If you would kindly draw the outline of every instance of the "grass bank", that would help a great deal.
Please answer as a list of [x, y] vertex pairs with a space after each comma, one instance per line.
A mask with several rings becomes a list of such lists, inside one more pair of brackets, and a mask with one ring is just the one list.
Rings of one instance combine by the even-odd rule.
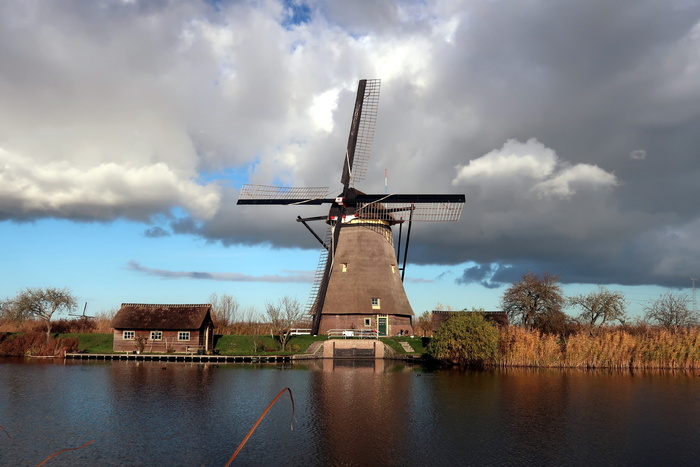
[[[282, 352], [280, 342], [268, 335], [264, 336], [234, 335], [215, 336], [215, 348], [222, 355], [262, 355], [269, 354], [282, 355], [304, 353], [313, 342], [326, 339], [326, 336], [293, 336], [287, 341], [286, 351]], [[56, 334], [58, 339], [73, 338], [78, 339], [78, 350], [87, 353], [113, 353], [113, 334], [79, 333]]]
[[[380, 340], [386, 344], [399, 355], [407, 354], [414, 355], [414, 354], [423, 355], [429, 338], [411, 337], [398, 337], [380, 338]], [[401, 344], [401, 342], [407, 343], [413, 350], [413, 352], [407, 352]]]
[[104, 333], [67, 333], [56, 335], [60, 338], [68, 338], [72, 337], [78, 339], [78, 350], [82, 352], [93, 353], [112, 353], [113, 349], [113, 333], [106, 334]]
[[[327, 340], [327, 336], [313, 336], [309, 335], [291, 336], [286, 345], [286, 350], [282, 352], [279, 340], [268, 335], [261, 336], [241, 335], [220, 335], [215, 337], [215, 348], [222, 355], [278, 355], [297, 354], [306, 352], [312, 343]], [[113, 334], [81, 333], [56, 334], [57, 338], [78, 338], [78, 351], [90, 353], [113, 353]], [[407, 354], [406, 350], [401, 345], [402, 341], [408, 343], [413, 350], [412, 354], [422, 355], [425, 351], [424, 345], [427, 345], [427, 338], [391, 337], [380, 339], [389, 346], [398, 354]]]
[[268, 335], [262, 336], [238, 335], [224, 335], [215, 337], [215, 348], [222, 355], [249, 355], [266, 354], [287, 355], [304, 353], [313, 342], [326, 340], [326, 336], [317, 336], [303, 335], [290, 337], [286, 344], [286, 348], [284, 352], [281, 350], [281, 346], [278, 340]]

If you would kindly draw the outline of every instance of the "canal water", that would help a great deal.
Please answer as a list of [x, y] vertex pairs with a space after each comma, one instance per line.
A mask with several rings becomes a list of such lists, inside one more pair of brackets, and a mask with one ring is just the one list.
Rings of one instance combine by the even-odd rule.
[[436, 371], [384, 361], [320, 361], [302, 365], [262, 365], [0, 359], [0, 465], [33, 466], [57, 451], [93, 442], [82, 449], [66, 451], [48, 461], [48, 466], [223, 466], [269, 403], [283, 388], [291, 388], [295, 413], [287, 393], [276, 403], [238, 456], [233, 465], [350, 466], [533, 465], [543, 466], [608, 465], [698, 465], [700, 461], [700, 374], [696, 372], [589, 372], [578, 370], [538, 370]]

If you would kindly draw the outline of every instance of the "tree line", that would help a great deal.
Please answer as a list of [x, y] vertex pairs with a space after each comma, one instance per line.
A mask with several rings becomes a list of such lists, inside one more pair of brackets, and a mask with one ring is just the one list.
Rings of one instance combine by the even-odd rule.
[[[505, 290], [501, 300], [502, 310], [507, 313], [511, 323], [520, 325], [527, 330], [533, 329], [548, 333], [565, 334], [578, 327], [586, 327], [592, 336], [602, 327], [616, 323], [622, 325], [628, 324], [630, 319], [627, 313], [628, 303], [622, 292], [609, 290], [602, 286], [590, 293], [565, 297], [558, 281], [558, 276], [547, 273], [540, 275], [528, 271], [520, 281], [514, 283]], [[659, 297], [646, 303], [643, 308], [644, 316], [636, 323], [657, 325], [666, 328], [678, 328], [699, 325], [699, 314], [691, 305], [691, 299], [687, 294], [670, 292], [666, 292]], [[562, 310], [567, 306], [577, 309], [581, 312], [576, 316], [569, 316]]]
[[[456, 313], [439, 327], [428, 344], [427, 353], [437, 360], [463, 366], [483, 365], [606, 368], [668, 368], [687, 369], [700, 367], [700, 329], [697, 311], [692, 307], [690, 298], [685, 294], [668, 292], [644, 305], [644, 316], [631, 320], [627, 314], [627, 301], [622, 293], [601, 287], [590, 293], [565, 297], [557, 277], [546, 273], [539, 275], [529, 272], [505, 290], [501, 300], [501, 308], [508, 316], [511, 325], [499, 327], [486, 320], [481, 310]], [[580, 310], [577, 316], [568, 316], [562, 309], [567, 306]], [[426, 326], [429, 313], [418, 319], [418, 326]]]

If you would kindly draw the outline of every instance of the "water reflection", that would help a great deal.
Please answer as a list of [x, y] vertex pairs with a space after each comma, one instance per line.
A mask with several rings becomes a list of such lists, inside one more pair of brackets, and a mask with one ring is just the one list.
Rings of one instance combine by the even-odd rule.
[[13, 438], [0, 434], [0, 465], [35, 465], [53, 452], [95, 439], [91, 446], [53, 458], [50, 465], [224, 465], [267, 404], [285, 387], [291, 387], [296, 404], [294, 430], [290, 430], [292, 406], [286, 398], [275, 405], [237, 459], [239, 465], [568, 465], [644, 465], [664, 463], [693, 465], [700, 454], [700, 378], [696, 374], [661, 372], [592, 372], [565, 370], [430, 371], [386, 361], [323, 360], [301, 365], [220, 365], [150, 362], [43, 362], [0, 359], [0, 423]]
[[412, 375], [410, 371], [399, 371], [406, 368], [390, 364], [391, 371], [387, 372], [388, 366], [384, 360], [324, 360], [319, 363], [319, 371], [312, 373], [311, 395], [313, 417], [317, 422], [315, 427], [319, 457], [331, 465], [401, 465], [401, 459], [410, 451], [407, 445], [410, 441], [405, 430], [410, 429], [410, 395]]

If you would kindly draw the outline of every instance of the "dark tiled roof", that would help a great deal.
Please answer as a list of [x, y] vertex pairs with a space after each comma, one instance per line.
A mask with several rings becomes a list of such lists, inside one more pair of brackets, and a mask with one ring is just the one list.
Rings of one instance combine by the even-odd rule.
[[124, 303], [111, 322], [114, 329], [146, 329], [169, 330], [182, 330], [199, 329], [207, 317], [211, 318], [211, 304], [146, 304]]

